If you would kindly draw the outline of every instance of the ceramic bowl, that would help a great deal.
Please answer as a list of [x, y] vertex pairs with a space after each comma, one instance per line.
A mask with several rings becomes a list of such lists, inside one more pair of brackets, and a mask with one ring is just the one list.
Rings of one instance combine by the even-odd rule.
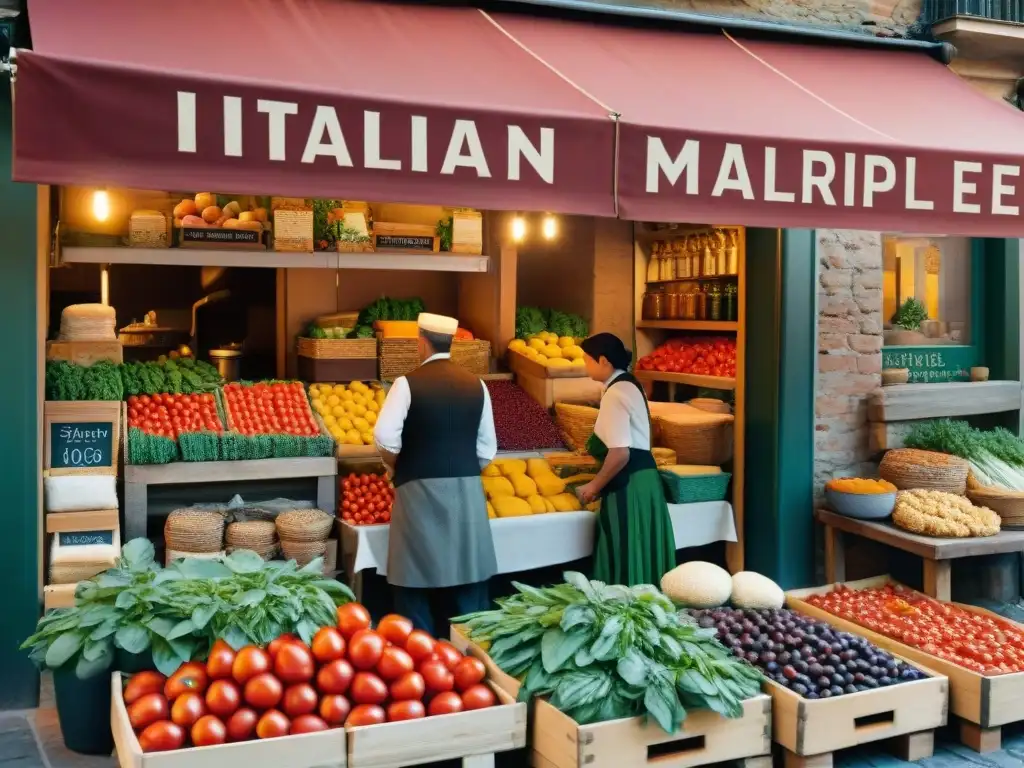
[[894, 508], [896, 499], [896, 492], [873, 494], [858, 494], [836, 491], [826, 488], [825, 495], [828, 505], [833, 511], [846, 516], [859, 519], [872, 520], [884, 519], [890, 516]]

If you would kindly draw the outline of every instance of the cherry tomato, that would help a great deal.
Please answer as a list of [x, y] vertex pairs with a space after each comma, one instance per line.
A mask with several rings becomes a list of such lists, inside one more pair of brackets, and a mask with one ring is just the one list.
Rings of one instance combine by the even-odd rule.
[[138, 738], [141, 749], [145, 753], [179, 750], [183, 745], [185, 740], [185, 731], [179, 726], [167, 720], [153, 723], [143, 729]]
[[362, 704], [353, 708], [345, 722], [345, 727], [354, 727], [379, 724], [385, 722], [386, 718], [386, 714], [384, 709], [378, 705]]
[[392, 722], [423, 718], [426, 714], [424, 704], [420, 701], [416, 700], [394, 701], [388, 706], [387, 713], [388, 722]]
[[384, 648], [377, 666], [377, 673], [386, 681], [394, 680], [405, 674], [413, 671], [415, 667], [412, 657], [406, 651], [399, 647], [392, 646]]
[[206, 705], [203, 697], [195, 693], [186, 693], [176, 699], [171, 709], [171, 721], [186, 729], [190, 729], [196, 722], [206, 714]]
[[263, 673], [252, 678], [245, 684], [244, 697], [246, 703], [258, 710], [268, 710], [277, 706], [283, 697], [283, 687], [281, 681], [270, 673]]
[[411, 700], [418, 700], [422, 699], [425, 693], [425, 682], [421, 674], [417, 672], [408, 672], [392, 682], [389, 689], [391, 697], [394, 701]]
[[285, 690], [282, 705], [283, 712], [290, 718], [313, 713], [317, 710], [318, 698], [316, 691], [307, 683], [301, 683], [290, 686]]
[[152, 693], [143, 696], [135, 701], [127, 709], [129, 720], [133, 729], [137, 731], [145, 728], [155, 722], [168, 720], [169, 714], [168, 700], [160, 693]]
[[232, 675], [237, 683], [243, 685], [256, 676], [270, 671], [272, 666], [271, 657], [263, 650], [254, 646], [248, 646], [241, 649], [237, 654], [232, 666]]
[[365, 607], [358, 603], [348, 603], [337, 607], [338, 627], [345, 639], [350, 639], [357, 631], [368, 629], [371, 623], [371, 616]]
[[211, 680], [227, 679], [232, 677], [232, 668], [236, 655], [233, 649], [226, 643], [222, 640], [218, 639], [212, 647], [206, 663], [206, 669], [208, 676]]
[[303, 714], [292, 720], [290, 734], [295, 735], [324, 731], [328, 730], [330, 726], [322, 718], [309, 714]]
[[297, 643], [289, 643], [280, 648], [274, 662], [274, 671], [277, 677], [283, 682], [289, 684], [310, 681], [315, 673], [314, 658], [309, 649]]
[[256, 728], [259, 717], [255, 711], [249, 708], [243, 708], [238, 710], [231, 715], [226, 724], [228, 739], [232, 742], [238, 742], [250, 740], [256, 735]]
[[337, 629], [330, 627], [323, 627], [314, 636], [311, 646], [311, 651], [317, 662], [324, 664], [339, 659], [344, 658], [346, 649], [345, 639]]
[[434, 654], [435, 641], [429, 634], [421, 630], [415, 630], [410, 633], [405, 645], [405, 649], [417, 664], [418, 663], [425, 660]]
[[478, 659], [471, 657], [464, 657], [458, 662], [453, 671], [456, 690], [463, 692], [475, 685], [482, 682], [486, 674], [486, 670], [484, 664]]
[[132, 675], [124, 689], [123, 698], [125, 705], [129, 706], [141, 697], [151, 693], [163, 693], [166, 680], [165, 676], [155, 671], [143, 671]]
[[353, 680], [350, 690], [350, 697], [355, 704], [381, 704], [387, 699], [389, 692], [387, 685], [377, 676], [368, 672], [357, 672]]
[[345, 696], [339, 695], [325, 695], [320, 702], [319, 709], [320, 717], [332, 727], [338, 727], [344, 725], [346, 719], [351, 711], [351, 704]]
[[207, 687], [209, 679], [204, 665], [197, 662], [190, 662], [181, 666], [167, 681], [164, 688], [164, 694], [171, 703], [179, 696], [186, 692], [204, 693]]
[[349, 641], [348, 656], [353, 666], [357, 669], [367, 670], [373, 668], [380, 662], [385, 646], [385, 639], [372, 630], [360, 630], [353, 635]]
[[428, 714], [432, 716], [455, 713], [463, 711], [463, 705], [461, 697], [455, 692], [445, 692], [439, 693], [431, 699], [428, 709]]
[[205, 698], [206, 708], [213, 714], [221, 718], [226, 718], [232, 715], [239, 707], [241, 703], [241, 694], [237, 685], [230, 680], [215, 680], [207, 690]]
[[448, 669], [453, 671], [458, 664], [464, 657], [456, 648], [446, 641], [438, 641], [435, 645], [434, 651], [443, 662]]
[[290, 722], [284, 714], [277, 710], [271, 709], [263, 714], [258, 721], [256, 727], [256, 734], [259, 739], [266, 739], [282, 737], [288, 735], [290, 728]]
[[199, 747], [223, 744], [227, 739], [227, 729], [224, 723], [213, 715], [206, 715], [201, 718], [192, 726], [190, 735], [194, 746]]
[[322, 694], [344, 695], [348, 690], [355, 674], [351, 664], [342, 658], [323, 666], [319, 671], [316, 678], [316, 686]]
[[462, 693], [462, 701], [464, 710], [472, 710], [481, 709], [493, 706], [496, 702], [496, 697], [493, 691], [487, 685], [479, 684], [471, 687]]

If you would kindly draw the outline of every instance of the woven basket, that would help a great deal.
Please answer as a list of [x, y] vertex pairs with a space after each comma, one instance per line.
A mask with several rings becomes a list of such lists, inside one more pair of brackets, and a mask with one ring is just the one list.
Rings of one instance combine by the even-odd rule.
[[971, 502], [978, 506], [989, 507], [1001, 517], [1001, 527], [1005, 529], [1024, 529], [1024, 493], [1012, 491], [994, 487], [980, 485], [971, 473], [968, 478], [966, 495]]
[[196, 553], [190, 552], [178, 551], [168, 548], [165, 552], [165, 566], [168, 566], [177, 560], [181, 559], [214, 560], [222, 558], [226, 555], [224, 550], [213, 552]]
[[324, 556], [327, 546], [327, 540], [306, 542], [282, 541], [281, 545], [285, 559], [291, 560], [295, 560], [299, 567], [304, 566], [316, 558]]
[[451, 360], [475, 375], [483, 376], [490, 372], [490, 361], [491, 345], [489, 341], [483, 340], [455, 340], [451, 347]]
[[169, 550], [190, 553], [201, 553], [218, 552], [223, 549], [225, 522], [224, 516], [216, 511], [185, 508], [172, 511], [165, 522], [164, 529], [165, 546]]
[[391, 380], [409, 374], [419, 366], [421, 362], [418, 343], [418, 339], [394, 338], [379, 338], [379, 351], [380, 377], [384, 380]]
[[689, 504], [725, 500], [731, 474], [727, 473], [683, 476], [664, 470], [660, 472], [663, 483], [667, 500], [674, 504]]
[[711, 398], [696, 398], [688, 401], [688, 405], [706, 412], [720, 414], [728, 414], [732, 413], [731, 405], [719, 399]]
[[226, 554], [231, 554], [236, 551], [253, 551], [265, 561], [270, 561], [275, 559], [280, 551], [280, 546], [276, 541], [273, 545], [264, 547], [243, 547], [245, 546], [229, 547], [226, 550]]
[[97, 561], [93, 562], [87, 562], [63, 564], [51, 564], [50, 569], [49, 584], [53, 585], [68, 584], [76, 584], [81, 581], [89, 579], [113, 567], [113, 563], [106, 561]]
[[556, 424], [563, 434], [566, 441], [574, 450], [581, 451], [585, 450], [587, 442], [593, 432], [599, 411], [597, 408], [566, 403], [556, 403], [554, 407]]
[[900, 490], [925, 489], [943, 491], [961, 496], [965, 494], [969, 469], [968, 463], [962, 459], [942, 453], [912, 449], [895, 449], [887, 451], [880, 464], [879, 473], [881, 478], [892, 483]]
[[668, 448], [660, 447], [653, 447], [652, 454], [658, 467], [672, 466], [678, 463], [675, 451]]
[[229, 548], [238, 549], [252, 549], [256, 551], [276, 546], [277, 541], [276, 526], [272, 521], [256, 520], [252, 521], [231, 523], [227, 528], [226, 539]]
[[679, 410], [654, 417], [656, 442], [659, 446], [672, 449], [676, 454], [676, 463], [683, 464], [714, 465], [724, 464], [732, 458], [733, 450], [734, 416], [708, 413], [688, 406], [682, 406], [688, 410]]
[[297, 543], [308, 542], [321, 542], [327, 539], [333, 527], [335, 518], [320, 509], [297, 509], [282, 513], [276, 520], [276, 527], [278, 535], [282, 543], [287, 542]]
[[373, 338], [353, 339], [316, 339], [299, 336], [297, 352], [299, 356], [308, 358], [336, 360], [343, 359], [374, 359], [377, 355], [377, 340]]

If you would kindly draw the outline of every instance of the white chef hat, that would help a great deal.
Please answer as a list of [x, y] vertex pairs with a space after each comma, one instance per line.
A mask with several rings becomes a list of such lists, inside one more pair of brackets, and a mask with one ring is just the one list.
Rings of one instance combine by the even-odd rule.
[[450, 317], [428, 313], [420, 313], [418, 316], [418, 327], [422, 330], [448, 336], [453, 336], [458, 329], [458, 320]]

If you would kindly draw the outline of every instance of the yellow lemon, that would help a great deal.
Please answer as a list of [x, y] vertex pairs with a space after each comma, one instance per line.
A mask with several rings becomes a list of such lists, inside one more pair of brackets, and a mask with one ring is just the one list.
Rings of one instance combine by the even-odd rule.
[[571, 366], [571, 362], [564, 358], [549, 358], [545, 363], [547, 367], [552, 368], [567, 368]]
[[585, 367], [585, 362], [582, 357], [578, 357], [571, 361], [571, 367]]
[[386, 398], [386, 393], [382, 390], [378, 390], [375, 396], [376, 402], [379, 406], [383, 406]]
[[353, 421], [346, 417], [337, 420], [338, 427], [346, 432], [353, 429]]
[[536, 337], [530, 339], [527, 345], [530, 348], [537, 351], [542, 350], [546, 346], [546, 342], [543, 339]]
[[333, 439], [339, 442], [344, 442], [345, 438], [345, 433], [340, 429], [336, 426], [334, 426], [329, 428], [329, 432]]
[[364, 445], [370, 445], [374, 444], [374, 439], [372, 431], [367, 431], [362, 434], [362, 440]]
[[563, 357], [561, 348], [554, 344], [549, 344], [540, 350], [543, 355], [549, 358], [559, 358]]
[[328, 410], [327, 406], [322, 403], [317, 403], [319, 404], [314, 405], [314, 410], [319, 414], [323, 416], [327, 414]]
[[326, 404], [332, 408], [340, 404], [341, 400], [337, 395], [332, 395], [327, 398]]
[[352, 412], [359, 417], [364, 416], [367, 412], [367, 408], [363, 405], [355, 405], [355, 406]]
[[351, 444], [358, 445], [362, 444], [362, 439], [360, 433], [354, 429], [350, 429], [346, 434], [346, 441]]
[[573, 345], [563, 348], [562, 353], [563, 357], [573, 360], [583, 357], [583, 350], [574, 344]]
[[345, 409], [339, 405], [329, 409], [329, 413], [333, 416], [337, 418], [341, 417], [345, 415]]
[[366, 419], [361, 417], [358, 417], [352, 420], [353, 427], [363, 433], [367, 432], [369, 429], [369, 423]]
[[372, 411], [368, 411], [365, 417], [366, 420], [371, 426], [376, 424], [377, 420], [377, 414]]
[[353, 399], [354, 395], [352, 391], [346, 390], [341, 393], [341, 399], [345, 401], [349, 401]]
[[575, 340], [571, 337], [563, 336], [565, 337], [560, 337], [557, 341], [558, 346], [564, 348], [572, 346], [575, 344]]
[[337, 423], [335, 417], [331, 414], [326, 414], [324, 417], [324, 422], [327, 426], [331, 426]]
[[315, 408], [323, 404], [323, 402], [320, 397], [316, 396], [311, 398], [311, 406]]
[[350, 400], [345, 400], [342, 405], [346, 412], [351, 413], [355, 411], [358, 406], [354, 401]]
[[358, 393], [353, 396], [353, 400], [357, 405], [361, 405], [366, 406], [367, 398], [362, 394]]
[[365, 384], [359, 381], [354, 381], [349, 383], [349, 388], [356, 392], [363, 392], [366, 388]]
[[513, 351], [520, 351], [524, 350], [527, 346], [527, 341], [520, 339], [513, 339], [510, 343], [508, 348]]
[[320, 386], [317, 384], [309, 384], [308, 391], [311, 398], [315, 397], [319, 394], [320, 390]]
[[370, 400], [366, 405], [368, 412], [372, 412], [375, 413], [379, 412], [380, 408], [379, 404], [374, 400]]

